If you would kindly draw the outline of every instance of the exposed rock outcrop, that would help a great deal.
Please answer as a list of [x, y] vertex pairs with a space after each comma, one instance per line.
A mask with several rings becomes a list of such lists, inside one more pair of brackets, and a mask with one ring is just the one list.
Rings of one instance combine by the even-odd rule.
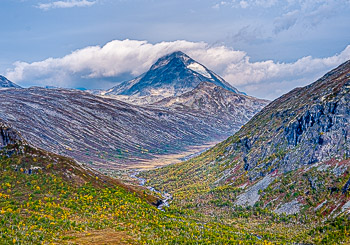
[[268, 105], [264, 110], [259, 113], [234, 136], [227, 142], [231, 142], [227, 149], [226, 154], [239, 154], [245, 165], [245, 170], [249, 170], [249, 175], [254, 179], [260, 176], [261, 171], [267, 173], [273, 171], [277, 168], [283, 171], [290, 171], [301, 166], [329, 160], [334, 158], [339, 159], [348, 158], [350, 154], [350, 144], [349, 140], [350, 126], [350, 62], [346, 62], [316, 82], [304, 88], [297, 88]]
[[17, 131], [16, 131], [8, 125], [1, 121], [0, 122], [0, 149], [7, 146], [8, 145], [15, 144], [21, 142], [23, 142], [23, 140]]

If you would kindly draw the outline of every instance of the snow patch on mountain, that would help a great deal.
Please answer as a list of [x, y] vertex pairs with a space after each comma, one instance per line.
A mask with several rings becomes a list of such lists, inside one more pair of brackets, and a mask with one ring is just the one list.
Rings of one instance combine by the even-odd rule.
[[211, 76], [205, 68], [201, 65], [197, 63], [191, 63], [191, 64], [187, 66], [187, 68], [192, 70], [210, 79], [212, 79]]

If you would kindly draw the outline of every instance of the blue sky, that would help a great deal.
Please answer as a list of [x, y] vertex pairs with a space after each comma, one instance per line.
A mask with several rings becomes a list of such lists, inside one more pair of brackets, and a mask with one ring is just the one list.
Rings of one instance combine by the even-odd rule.
[[2, 0], [0, 4], [1, 13], [0, 32], [0, 73], [22, 86], [47, 85], [66, 87], [108, 88], [123, 80], [131, 78], [145, 72], [156, 59], [172, 51], [181, 50], [222, 76], [235, 87], [257, 97], [273, 99], [295, 87], [308, 84], [329, 70], [350, 58], [350, 0], [329, 1], [317, 0], [288, 0], [284, 1], [268, 0], [229, 0], [225, 1], [207, 0], [169, 0], [113, 0], [44, 0], [40, 1], [24, 0]]

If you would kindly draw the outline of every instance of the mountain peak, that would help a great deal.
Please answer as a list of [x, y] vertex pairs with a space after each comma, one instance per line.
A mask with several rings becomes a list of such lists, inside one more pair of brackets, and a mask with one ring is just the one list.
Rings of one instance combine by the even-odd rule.
[[19, 88], [21, 87], [16, 84], [10, 81], [5, 77], [1, 75], [0, 76], [0, 89], [7, 88]]
[[234, 93], [241, 94], [237, 89], [233, 87], [222, 78], [210, 70], [181, 51], [177, 51], [166, 55], [158, 59], [147, 72], [132, 80], [124, 82], [103, 93], [104, 96], [118, 97], [119, 99], [126, 100], [129, 102], [138, 104], [151, 103], [155, 102], [167, 97], [177, 96], [192, 90], [202, 82], [209, 82], [221, 87]]
[[165, 55], [160, 58], [154, 63], [150, 69], [151, 70], [155, 70], [168, 65], [175, 65], [175, 64], [179, 65], [183, 64], [185, 66], [190, 62], [196, 62], [193, 60], [187, 55], [181, 51], [175, 51], [175, 52]]
[[181, 57], [188, 57], [189, 59], [189, 56], [183, 52], [181, 51], [176, 51], [174, 52], [169, 54], [165, 56], [166, 58], [166, 56]]
[[180, 59], [184, 61], [185, 60], [191, 59], [188, 55], [181, 51], [177, 51], [170, 53], [160, 58], [159, 59], [159, 60], [168, 59]]

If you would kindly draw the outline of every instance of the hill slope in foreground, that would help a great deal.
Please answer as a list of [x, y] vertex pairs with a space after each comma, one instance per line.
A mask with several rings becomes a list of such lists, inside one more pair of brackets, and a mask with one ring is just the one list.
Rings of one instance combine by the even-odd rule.
[[350, 144], [349, 140], [350, 126], [350, 60], [330, 72], [314, 83], [303, 88], [297, 88], [271, 103], [255, 116], [234, 135], [198, 157], [182, 163], [168, 166], [143, 174], [155, 188], [172, 193], [174, 197], [174, 205], [178, 205], [221, 218], [231, 223], [236, 217], [250, 217], [250, 222], [261, 222], [261, 216], [266, 217], [270, 220], [277, 215], [294, 224], [305, 224], [309, 227], [316, 227], [326, 221], [336, 222], [343, 231], [335, 232], [329, 237], [324, 237], [323, 230], [314, 238], [326, 241], [335, 237], [340, 240], [345, 239], [349, 242], [347, 231], [349, 227], [350, 197]]
[[[239, 227], [223, 225], [217, 222], [209, 221], [204, 222], [185, 210], [174, 207], [161, 212], [152, 204], [158, 199], [147, 194], [146, 191], [127, 186], [114, 179], [108, 177], [79, 165], [71, 159], [50, 153], [32, 147], [22, 140], [21, 136], [9, 126], [0, 121], [0, 175], [0, 217], [1, 221], [0, 230], [2, 244], [195, 244], [236, 244], [237, 242], [262, 243], [257, 236]], [[275, 239], [282, 240], [279, 236], [269, 235]]]
[[71, 159], [46, 152], [32, 147], [22, 140], [21, 136], [9, 126], [0, 122], [1, 139], [0, 164], [0, 216], [1, 220], [0, 231], [2, 244], [242, 244], [264, 244], [307, 241], [315, 242], [313, 235], [321, 230], [326, 239], [335, 232], [343, 234], [335, 222], [312, 229], [300, 225], [296, 227], [276, 216], [273, 220], [266, 220], [266, 225], [260, 225], [245, 217], [237, 217], [228, 224], [223, 224], [215, 218], [180, 207], [172, 206], [162, 211], [150, 204], [157, 200], [144, 191], [122, 184], [118, 181], [105, 176], [79, 165]]

